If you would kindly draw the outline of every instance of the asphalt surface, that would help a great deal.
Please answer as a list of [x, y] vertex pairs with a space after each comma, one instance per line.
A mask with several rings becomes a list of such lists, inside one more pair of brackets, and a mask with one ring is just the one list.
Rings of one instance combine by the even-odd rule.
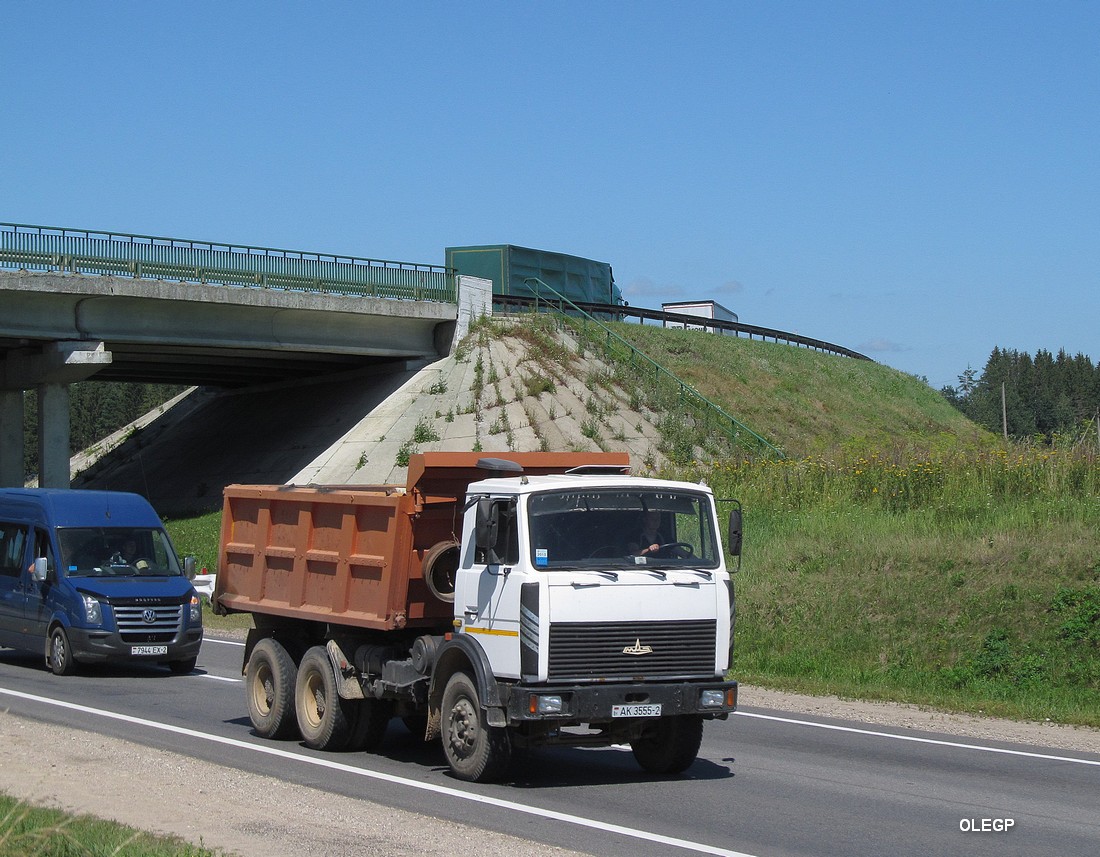
[[766, 857], [785, 855], [1088, 855], [1100, 853], [1100, 755], [883, 727], [761, 709], [744, 709], [728, 721], [708, 723], [699, 759], [681, 778], [643, 776], [628, 749], [545, 749], [523, 753], [504, 785], [470, 785], [449, 776], [438, 745], [422, 745], [396, 721], [376, 754], [317, 753], [296, 742], [267, 742], [251, 734], [240, 671], [241, 645], [235, 641], [206, 640], [195, 673], [178, 677], [159, 667], [88, 667], [78, 676], [59, 678], [45, 671], [36, 655], [0, 649], [0, 708], [39, 721], [88, 730], [387, 807], [524, 838], [537, 843], [601, 855], [745, 854]]

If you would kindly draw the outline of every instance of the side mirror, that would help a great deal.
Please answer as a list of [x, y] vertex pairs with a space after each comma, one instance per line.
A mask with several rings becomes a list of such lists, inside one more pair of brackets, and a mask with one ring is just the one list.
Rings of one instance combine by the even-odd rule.
[[32, 574], [33, 579], [37, 582], [42, 582], [46, 581], [48, 572], [47, 565], [47, 558], [43, 557], [39, 557], [34, 560]]
[[197, 560], [195, 556], [190, 555], [185, 557], [184, 558], [184, 571], [187, 578], [192, 580], [195, 578], [197, 569]]
[[728, 533], [728, 545], [730, 556], [740, 556], [742, 551], [743, 531], [743, 517], [741, 508], [736, 508], [730, 511]]
[[490, 551], [496, 546], [499, 529], [499, 521], [498, 506], [488, 497], [478, 498], [477, 505], [475, 527], [475, 546], [481, 551]]

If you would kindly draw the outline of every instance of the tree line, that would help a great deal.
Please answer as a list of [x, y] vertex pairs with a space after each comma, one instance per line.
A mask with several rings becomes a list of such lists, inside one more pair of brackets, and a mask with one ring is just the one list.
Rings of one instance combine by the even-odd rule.
[[[184, 390], [185, 386], [164, 384], [86, 381], [72, 384], [69, 389], [70, 399], [70, 454], [86, 449]], [[28, 478], [38, 473], [37, 417], [38, 411], [37, 392], [24, 392], [24, 473]]]
[[1033, 358], [1029, 353], [995, 347], [980, 374], [970, 366], [960, 377], [958, 386], [946, 386], [940, 392], [968, 418], [999, 434], [1006, 428], [1009, 436], [1017, 440], [1040, 437], [1049, 444], [1059, 436], [1079, 436], [1091, 421], [1100, 418], [1100, 366], [1083, 353], [1071, 356], [1061, 349], [1056, 356], [1051, 351], [1039, 350]]

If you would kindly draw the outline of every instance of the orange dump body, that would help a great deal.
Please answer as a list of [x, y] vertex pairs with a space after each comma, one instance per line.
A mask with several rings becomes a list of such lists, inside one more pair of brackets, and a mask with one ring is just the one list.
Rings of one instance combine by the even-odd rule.
[[[461, 535], [464, 499], [468, 484], [490, 475], [476, 466], [485, 453], [426, 453], [410, 456], [407, 485], [310, 487], [229, 485], [225, 488], [218, 573], [213, 601], [217, 612], [240, 611], [380, 630], [399, 630], [407, 627], [450, 629], [454, 604], [436, 596], [425, 581], [423, 569], [425, 555], [440, 542], [457, 542]], [[584, 465], [628, 465], [626, 453], [508, 453], [495, 456], [520, 463], [526, 475], [558, 473]]]

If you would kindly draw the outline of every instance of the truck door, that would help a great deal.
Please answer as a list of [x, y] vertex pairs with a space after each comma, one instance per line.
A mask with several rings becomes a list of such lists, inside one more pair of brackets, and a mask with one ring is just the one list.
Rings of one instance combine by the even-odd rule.
[[485, 505], [478, 510], [479, 525], [475, 527], [474, 547], [464, 552], [464, 561], [457, 574], [455, 606], [462, 632], [475, 636], [488, 657], [497, 677], [519, 677], [519, 599], [521, 588], [521, 575], [511, 573], [520, 560], [515, 498], [484, 500]]

